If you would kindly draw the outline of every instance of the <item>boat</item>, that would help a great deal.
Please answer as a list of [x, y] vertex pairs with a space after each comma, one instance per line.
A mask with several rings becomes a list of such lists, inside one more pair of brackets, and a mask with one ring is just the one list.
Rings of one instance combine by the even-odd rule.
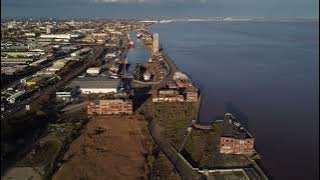
[[142, 36], [142, 34], [138, 33], [137, 34], [137, 38], [139, 38], [139, 40]]
[[134, 41], [130, 40], [129, 41], [129, 45], [128, 43], [129, 48], [133, 48], [134, 46]]

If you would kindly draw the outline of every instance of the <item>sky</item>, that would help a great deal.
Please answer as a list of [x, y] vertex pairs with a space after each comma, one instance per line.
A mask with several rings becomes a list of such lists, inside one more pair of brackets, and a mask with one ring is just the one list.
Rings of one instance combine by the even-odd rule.
[[245, 17], [268, 18], [309, 18], [318, 19], [319, 9], [319, 0], [1, 0], [1, 18], [20, 17], [49, 18], [136, 18], [151, 17], [166, 18], [175, 17], [179, 18], [186, 17], [198, 18], [205, 17]]

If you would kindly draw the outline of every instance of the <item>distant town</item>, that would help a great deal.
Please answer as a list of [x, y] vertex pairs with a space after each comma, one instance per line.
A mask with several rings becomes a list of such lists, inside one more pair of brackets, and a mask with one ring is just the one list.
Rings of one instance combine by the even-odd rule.
[[[28, 21], [2, 21], [1, 26], [1, 81], [2, 85], [1, 98], [1, 170], [3, 179], [144, 179], [217, 179], [265, 180], [270, 178], [259, 163], [260, 155], [255, 149], [255, 139], [236, 116], [229, 112], [222, 114], [223, 119], [217, 119], [210, 125], [199, 124], [198, 113], [201, 103], [201, 90], [195, 86], [186, 73], [179, 69], [161, 44], [161, 34], [149, 31], [149, 26], [155, 23], [168, 23], [180, 20], [133, 20], [129, 21], [103, 20], [81, 20], [40, 21], [30, 20]], [[128, 55], [138, 46], [147, 51], [149, 57], [136, 64]], [[214, 20], [251, 20], [249, 19], [236, 19], [227, 17]], [[209, 19], [188, 19], [185, 21], [205, 21]]]

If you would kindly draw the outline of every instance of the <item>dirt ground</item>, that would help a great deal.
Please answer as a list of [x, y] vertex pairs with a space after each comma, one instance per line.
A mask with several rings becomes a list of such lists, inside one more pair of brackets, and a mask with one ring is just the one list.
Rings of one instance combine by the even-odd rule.
[[145, 132], [142, 129], [144, 121], [139, 121], [136, 116], [101, 116], [92, 118], [88, 123], [80, 136], [74, 141], [70, 145], [69, 149], [62, 159], [65, 161], [53, 177], [53, 180], [78, 180], [82, 179], [95, 180], [103, 180], [110, 179], [114, 180], [131, 179], [147, 179], [148, 170], [147, 163], [144, 156], [147, 152], [149, 144], [149, 139]]

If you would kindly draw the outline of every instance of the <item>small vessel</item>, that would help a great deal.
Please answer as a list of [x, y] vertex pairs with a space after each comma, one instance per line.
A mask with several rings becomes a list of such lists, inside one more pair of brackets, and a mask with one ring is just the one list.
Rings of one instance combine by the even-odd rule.
[[134, 41], [130, 40], [129, 41], [129, 45], [128, 43], [129, 48], [133, 48], [134, 46]]
[[138, 33], [137, 34], [137, 38], [139, 38], [139, 40], [142, 36], [142, 34]]

